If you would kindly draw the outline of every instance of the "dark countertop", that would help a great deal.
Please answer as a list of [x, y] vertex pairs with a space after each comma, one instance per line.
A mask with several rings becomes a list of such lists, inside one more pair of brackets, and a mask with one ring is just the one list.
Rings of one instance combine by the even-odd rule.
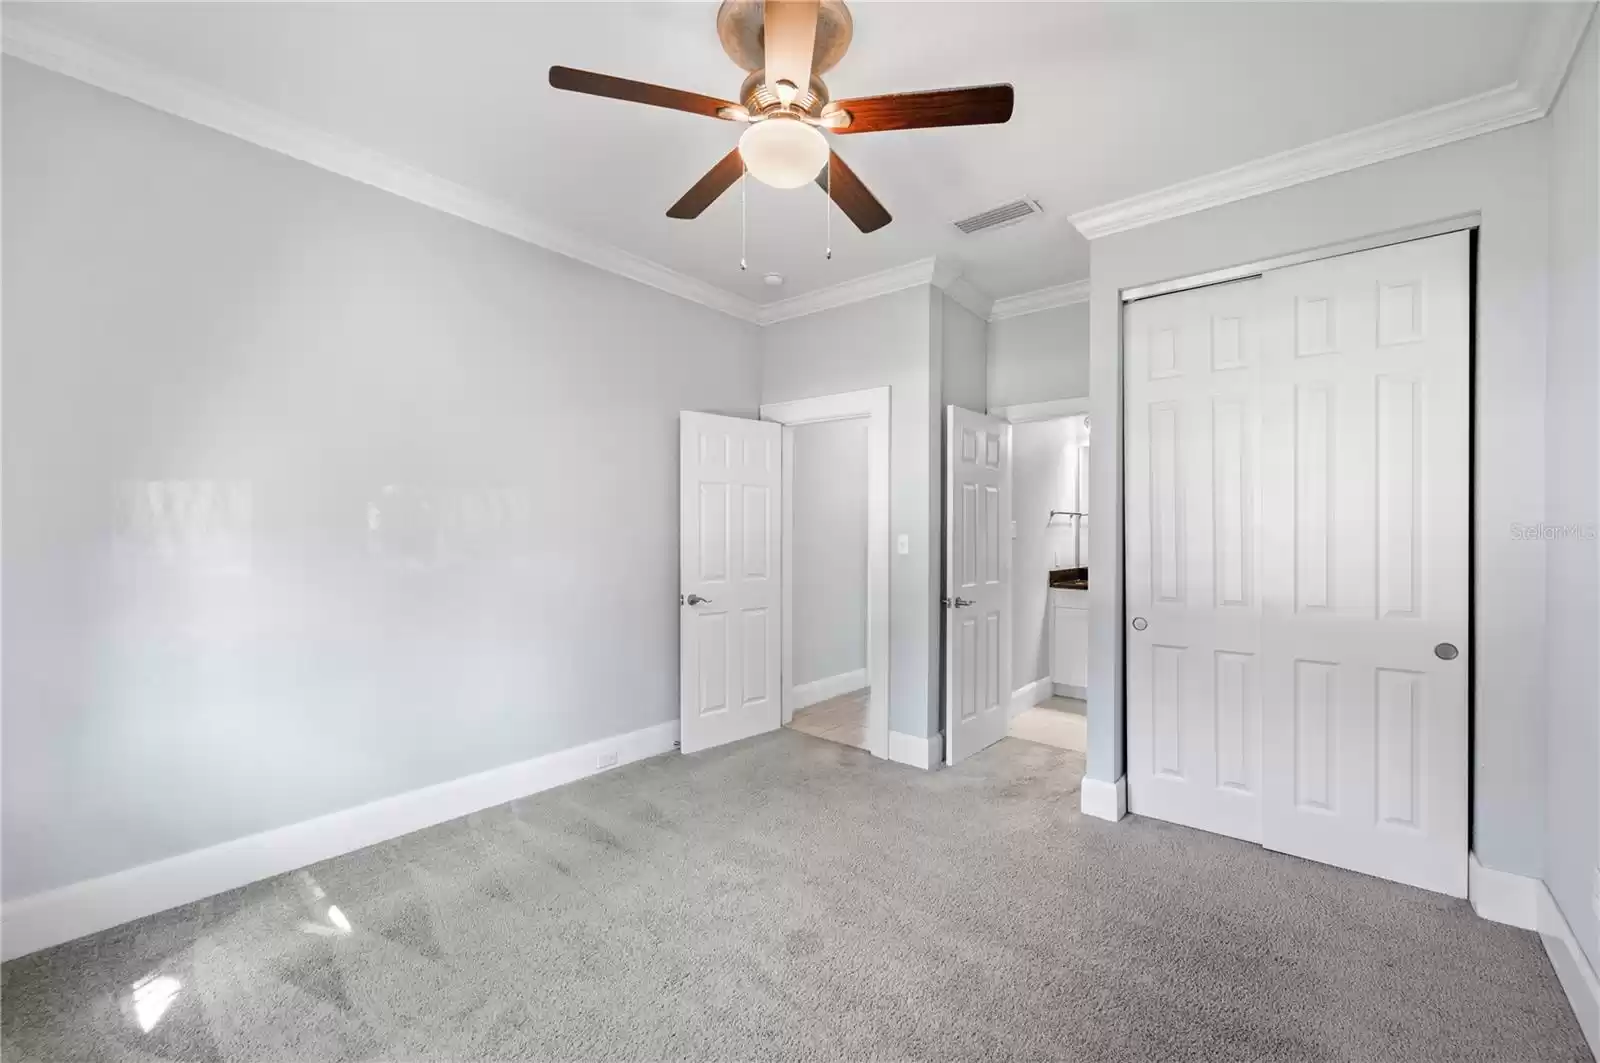
[[1088, 567], [1071, 568], [1051, 570], [1049, 574], [1049, 587], [1053, 589], [1069, 589], [1088, 590]]

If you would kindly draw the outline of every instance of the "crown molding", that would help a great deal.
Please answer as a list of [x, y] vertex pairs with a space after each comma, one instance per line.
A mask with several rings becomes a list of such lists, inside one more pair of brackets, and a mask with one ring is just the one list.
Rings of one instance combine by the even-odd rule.
[[763, 326], [843, 306], [914, 287], [935, 284], [936, 259], [926, 258], [901, 266], [873, 273], [831, 286], [760, 306], [754, 318], [756, 323]]
[[1594, 6], [1592, 0], [1540, 3], [1518, 69], [1518, 80], [1498, 88], [1216, 172], [1070, 215], [1068, 221], [1090, 240], [1189, 214], [1542, 118], [1553, 103]]
[[[79, 41], [8, 14], [0, 31], [0, 48], [5, 54], [303, 162], [749, 322], [764, 325], [935, 282], [935, 259], [927, 258], [770, 304], [760, 304], [622, 249], [551, 224], [516, 207], [272, 111], [220, 93], [191, 80], [155, 68], [136, 59]], [[951, 272], [942, 285], [960, 289], [957, 301], [987, 306], [986, 298]]]
[[1517, 85], [1527, 92], [1544, 113], [1554, 104], [1595, 7], [1594, 0], [1563, 0], [1541, 4], [1539, 16], [1531, 27], [1518, 70]]
[[963, 277], [957, 276], [942, 284], [935, 282], [935, 286], [940, 287], [948, 297], [981, 320], [988, 320], [994, 301]]
[[1227, 204], [1540, 118], [1543, 112], [1526, 93], [1514, 84], [1375, 125], [1068, 216], [1068, 222], [1091, 240]]
[[756, 321], [761, 307], [757, 303], [637, 255], [549, 223], [511, 205], [264, 108], [224, 95], [189, 79], [161, 71], [131, 57], [81, 42], [18, 18], [8, 11], [0, 31], [0, 48], [8, 55], [165, 112], [598, 268], [747, 321]]
[[947, 296], [981, 320], [986, 320], [993, 305], [993, 300], [961, 275], [959, 265], [950, 259], [940, 258], [935, 260], [934, 274], [931, 282], [933, 286], [941, 289]]
[[1090, 281], [1086, 278], [1081, 280], [994, 300], [988, 319], [993, 321], [1025, 315], [1087, 301], [1090, 294]]

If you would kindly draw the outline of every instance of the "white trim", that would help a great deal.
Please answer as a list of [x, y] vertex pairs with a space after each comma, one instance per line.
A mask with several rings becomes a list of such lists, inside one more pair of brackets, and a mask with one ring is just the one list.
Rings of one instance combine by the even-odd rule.
[[1479, 227], [1481, 223], [1481, 212], [1472, 211], [1394, 230], [1388, 230], [1253, 261], [1159, 282], [1124, 288], [1117, 294], [1124, 304], [1167, 294], [1256, 277], [1268, 272], [1288, 267]]
[[1476, 95], [1453, 101], [1222, 170], [1070, 215], [1067, 220], [1088, 240], [1095, 239], [1199, 211], [1542, 118], [1550, 108], [1590, 16], [1592, 3], [1547, 3], [1538, 5], [1516, 81]]
[[1080, 786], [1080, 809], [1083, 815], [1115, 822], [1124, 817], [1127, 812], [1126, 787], [1126, 776], [1122, 775], [1113, 783], [1087, 777], [1082, 778]]
[[1048, 675], [1024, 685], [1013, 691], [1008, 707], [1008, 718], [1013, 718], [1018, 714], [1048, 699], [1052, 691], [1051, 677]]
[[991, 408], [989, 412], [991, 416], [999, 417], [1013, 424], [1053, 419], [1087, 413], [1090, 409], [1090, 397], [1083, 396], [1072, 398], [1051, 400]]
[[924, 770], [933, 770], [942, 764], [944, 745], [943, 735], [938, 734], [928, 737], [914, 736], [892, 730], [889, 734], [889, 760]]
[[1554, 104], [1595, 7], [1594, 0], [1575, 2], [1568, 1], [1544, 4], [1525, 41], [1516, 84], [1530, 94], [1544, 114]]
[[789, 687], [785, 690], [784, 717], [791, 717], [795, 710], [802, 709], [840, 695], [863, 689], [869, 686], [868, 671], [864, 668]]
[[1069, 684], [1053, 684], [1052, 693], [1057, 696], [1087, 701], [1087, 688]]
[[1593, 1053], [1600, 1058], [1600, 979], [1580, 947], [1572, 930], [1547, 886], [1539, 881], [1537, 892], [1538, 930], [1547, 953]]
[[752, 320], [763, 326], [863, 301], [910, 288], [934, 284], [935, 258], [926, 258], [908, 264], [881, 271], [775, 302], [758, 306]]
[[[475, 812], [672, 750], [680, 737], [678, 721], [673, 720], [406, 793], [5, 903], [0, 910], [0, 956], [7, 960], [139, 918], [211, 896]], [[602, 757], [616, 758], [604, 768], [598, 766]]]
[[988, 320], [993, 303], [992, 299], [983, 293], [963, 277], [955, 276], [941, 284], [936, 278], [935, 286], [940, 287], [950, 298], [981, 320]]
[[1538, 929], [1538, 892], [1542, 885], [1538, 879], [1488, 868], [1482, 865], [1475, 852], [1469, 852], [1468, 898], [1475, 912], [1482, 918], [1528, 930]]
[[[539, 219], [514, 206], [319, 129], [118, 52], [86, 43], [8, 12], [0, 29], [3, 51], [8, 55], [545, 249], [756, 324], [767, 325], [927, 283], [941, 287], [962, 306], [991, 321], [1086, 300], [1087, 280], [991, 301], [957, 274], [936, 279], [934, 259], [924, 259], [773, 303], [761, 304], [617, 247]], [[1516, 83], [1179, 184], [1071, 215], [1068, 220], [1089, 240], [1542, 117], [1553, 103], [1592, 9], [1592, 3], [1545, 3], [1531, 31]]]
[[797, 706], [793, 704], [794, 691], [790, 683], [794, 673], [792, 604], [793, 574], [793, 551], [786, 545], [794, 542], [794, 507], [792, 503], [794, 476], [794, 425], [784, 424], [781, 429], [781, 463], [780, 500], [782, 513], [780, 535], [780, 659], [781, 723], [785, 726], [790, 724]]
[[[791, 429], [794, 425], [867, 416], [868, 659], [867, 672], [869, 680], [847, 689], [869, 686], [868, 751], [880, 758], [890, 759], [889, 705], [890, 701], [889, 622], [890, 600], [890, 387], [878, 387], [860, 391], [761, 405], [760, 418], [784, 425], [783, 509], [787, 515], [792, 509], [788, 496], [792, 486]], [[792, 525], [786, 516], [781, 551], [780, 623], [782, 631], [784, 677], [792, 675]], [[785, 697], [784, 720], [789, 721], [793, 710]]]
[[748, 321], [756, 320], [759, 304], [630, 252], [538, 219], [516, 207], [344, 139], [128, 56], [78, 41], [20, 18], [8, 10], [0, 34], [6, 54], [168, 113], [562, 255]]
[[1087, 301], [1090, 294], [1090, 279], [1085, 279], [994, 300], [988, 315], [988, 320], [993, 321], [1016, 317]]
[[[118, 52], [83, 42], [8, 12], [0, 33], [4, 53], [16, 58], [467, 221], [750, 322], [765, 325], [934, 282], [935, 259], [927, 258], [772, 303], [761, 304], [617, 247], [537, 218], [517, 207], [345, 139]], [[952, 275], [944, 286], [957, 301], [982, 317], [987, 311], [988, 299], [961, 278]]]

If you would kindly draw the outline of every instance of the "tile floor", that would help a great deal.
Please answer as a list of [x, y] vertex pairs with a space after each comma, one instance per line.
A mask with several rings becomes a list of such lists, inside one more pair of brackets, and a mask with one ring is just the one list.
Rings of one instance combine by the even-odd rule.
[[788, 727], [802, 733], [861, 749], [868, 749], [867, 730], [870, 688], [865, 688], [829, 699], [795, 712]]
[[1086, 752], [1086, 703], [1079, 699], [1054, 696], [1043, 702], [1020, 713], [1011, 720], [1007, 732], [1009, 736], [1066, 750], [1080, 752]]

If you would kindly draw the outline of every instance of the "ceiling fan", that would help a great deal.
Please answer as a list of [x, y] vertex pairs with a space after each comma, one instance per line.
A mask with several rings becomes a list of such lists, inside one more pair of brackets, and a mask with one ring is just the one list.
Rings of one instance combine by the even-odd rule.
[[864, 234], [887, 226], [891, 216], [831, 147], [821, 131], [845, 134], [937, 127], [1004, 123], [1012, 116], [1014, 97], [1012, 85], [1001, 84], [833, 100], [820, 75], [835, 67], [851, 44], [853, 21], [843, 0], [723, 0], [715, 19], [721, 44], [731, 59], [747, 72], [737, 102], [561, 66], [550, 67], [549, 80], [553, 88], [640, 103], [748, 124], [737, 145], [666, 211], [669, 218], [695, 219], [745, 173], [777, 188], [796, 188], [815, 180]]

